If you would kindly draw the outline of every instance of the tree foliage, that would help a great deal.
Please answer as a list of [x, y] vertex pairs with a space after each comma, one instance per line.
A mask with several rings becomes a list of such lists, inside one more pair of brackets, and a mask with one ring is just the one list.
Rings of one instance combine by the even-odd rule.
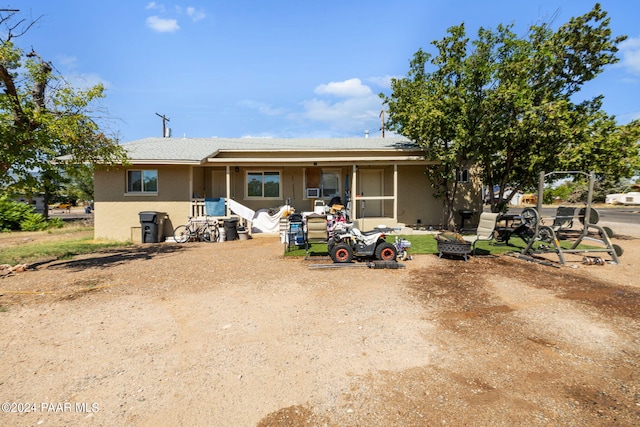
[[[30, 29], [33, 24], [20, 19], [13, 12], [7, 16], [0, 16], [0, 26], [4, 27], [0, 40], [0, 125], [0, 184], [5, 187], [12, 185], [33, 185], [35, 180], [46, 196], [50, 183], [58, 179], [68, 164], [96, 163], [107, 164], [126, 162], [125, 152], [119, 145], [117, 139], [106, 135], [93, 116], [95, 103], [105, 96], [105, 87], [100, 84], [87, 88], [75, 88], [56, 72], [52, 64], [43, 60], [33, 49], [27, 54], [15, 44], [15, 39]], [[64, 155], [67, 162], [56, 161]]]
[[420, 49], [413, 57], [407, 78], [392, 80], [392, 95], [382, 96], [389, 109], [388, 127], [418, 143], [424, 148], [426, 158], [432, 161], [427, 171], [439, 195], [443, 195], [448, 226], [453, 227], [453, 205], [457, 188], [456, 171], [472, 163], [478, 165], [483, 183], [491, 188], [496, 184], [502, 191], [494, 201], [511, 198], [516, 192], [505, 198], [503, 192], [508, 185], [517, 190], [534, 188], [541, 171], [568, 170], [594, 171], [601, 176], [608, 175], [614, 180], [638, 171], [638, 122], [618, 127], [614, 118], [602, 111], [602, 97], [578, 101], [578, 94], [583, 85], [600, 74], [605, 66], [616, 62], [617, 45], [627, 36], [612, 37], [606, 14], [597, 3], [589, 13], [571, 20], [554, 31], [548, 23], [532, 26], [525, 37], [518, 37], [513, 31], [513, 25], [500, 25], [495, 30], [482, 28], [473, 42], [467, 37], [464, 24], [450, 28], [446, 37], [432, 43], [438, 53], [433, 56]]

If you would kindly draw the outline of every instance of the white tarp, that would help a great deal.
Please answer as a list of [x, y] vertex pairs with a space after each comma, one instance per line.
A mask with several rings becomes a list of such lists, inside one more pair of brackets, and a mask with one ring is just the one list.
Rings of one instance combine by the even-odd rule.
[[231, 211], [247, 221], [252, 221], [256, 213], [251, 209], [231, 199], [226, 200]]
[[290, 210], [289, 206], [284, 206], [280, 207], [279, 211], [273, 215], [269, 215], [269, 209], [262, 209], [255, 211], [229, 198], [227, 202], [230, 210], [237, 215], [249, 222], [251, 225], [252, 232], [263, 233], [280, 233], [280, 220], [286, 212]]
[[280, 230], [280, 219], [283, 217], [284, 213], [289, 211], [289, 206], [282, 206], [278, 212], [274, 215], [270, 215], [268, 209], [261, 209], [256, 212], [254, 217], [251, 221], [252, 223], [252, 232], [273, 233], [278, 233]]

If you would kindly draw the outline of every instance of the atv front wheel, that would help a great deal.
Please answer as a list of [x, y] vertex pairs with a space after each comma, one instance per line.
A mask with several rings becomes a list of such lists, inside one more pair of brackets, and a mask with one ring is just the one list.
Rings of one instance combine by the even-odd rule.
[[331, 258], [334, 263], [350, 263], [353, 259], [353, 249], [348, 244], [344, 243], [339, 243], [334, 246], [332, 251], [330, 253]]
[[395, 261], [397, 256], [397, 251], [395, 247], [391, 243], [387, 242], [382, 242], [376, 247], [375, 252], [375, 256], [378, 260], [389, 261]]

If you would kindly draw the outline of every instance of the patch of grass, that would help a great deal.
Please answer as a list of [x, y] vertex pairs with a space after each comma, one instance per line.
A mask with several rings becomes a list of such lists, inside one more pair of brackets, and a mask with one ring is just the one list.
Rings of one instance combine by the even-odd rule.
[[8, 310], [6, 307], [2, 306], [0, 306], [0, 313], [5, 312], [9, 311]]
[[[509, 252], [521, 252], [528, 244], [518, 237], [511, 237], [508, 245], [501, 243], [485, 241], [481, 241], [476, 244], [476, 253], [497, 255]], [[408, 253], [413, 255], [422, 254], [438, 254], [437, 243], [433, 234], [414, 234], [410, 235], [402, 235], [398, 238], [405, 238], [411, 242], [411, 247]], [[314, 256], [328, 256], [327, 245], [319, 243], [314, 243], [310, 245], [310, 254]], [[304, 247], [298, 248], [292, 246], [291, 250], [285, 252], [285, 256], [304, 257], [305, 253]], [[573, 241], [561, 241], [560, 243], [562, 248], [567, 249], [573, 244]], [[577, 247], [581, 249], [593, 248], [592, 246], [582, 245]], [[393, 243], [393, 237], [387, 237], [388, 242]], [[537, 248], [537, 243], [533, 246]]]
[[0, 255], [0, 264], [8, 264], [12, 265], [32, 262], [43, 259], [62, 259], [69, 258], [76, 255], [95, 252], [105, 248], [124, 247], [132, 244], [129, 242], [105, 241], [95, 240], [89, 236], [84, 238], [27, 243], [3, 249]]
[[47, 230], [46, 233], [52, 235], [75, 233], [86, 232], [93, 231], [93, 226], [85, 225], [78, 221], [70, 223], [61, 228], [56, 228]]

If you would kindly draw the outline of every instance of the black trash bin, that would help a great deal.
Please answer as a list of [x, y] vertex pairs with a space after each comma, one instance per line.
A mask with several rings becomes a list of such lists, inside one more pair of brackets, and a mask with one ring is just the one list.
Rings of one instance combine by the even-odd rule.
[[238, 239], [237, 225], [238, 221], [237, 219], [233, 218], [232, 219], [228, 219], [224, 220], [223, 224], [227, 241], [230, 241]]
[[139, 216], [141, 227], [141, 233], [142, 243], [158, 243], [162, 241], [163, 235], [163, 225], [166, 214], [167, 213], [151, 211], [145, 211], [143, 212], [139, 212]]

